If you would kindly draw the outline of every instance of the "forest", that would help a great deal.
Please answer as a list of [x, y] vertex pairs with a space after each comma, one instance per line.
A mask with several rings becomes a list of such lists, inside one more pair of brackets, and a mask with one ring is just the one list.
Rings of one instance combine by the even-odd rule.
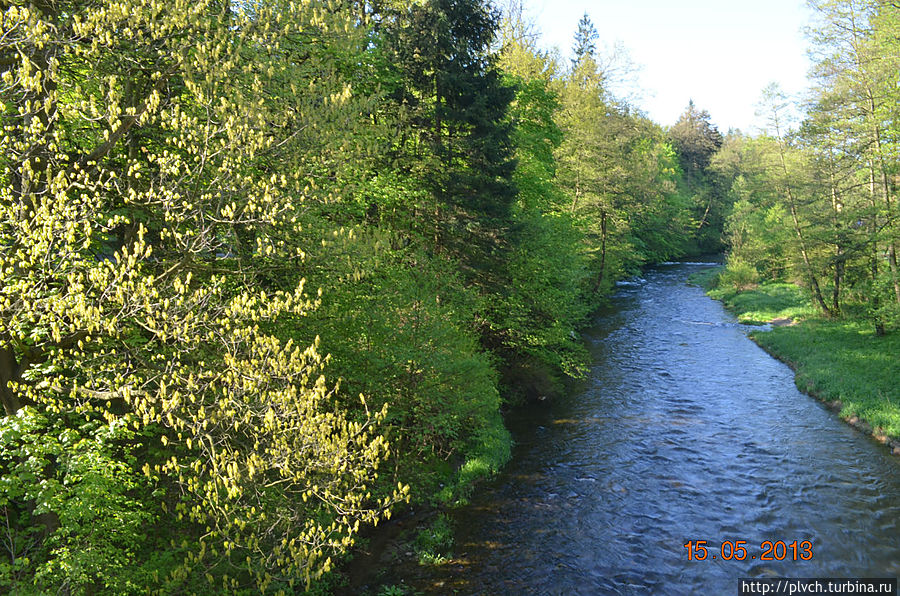
[[785, 97], [768, 89], [769, 128], [759, 136], [720, 132], [693, 102], [674, 126], [665, 129], [609, 90], [609, 68], [588, 15], [577, 24], [571, 61], [539, 48], [537, 31], [514, 1], [501, 9], [483, 0], [258, 0], [250, 3], [225, 0], [13, 0], [0, 13], [0, 397], [0, 590], [23, 594], [284, 593], [323, 588], [362, 532], [412, 504], [457, 504], [508, 459], [511, 443], [502, 415], [512, 407], [557, 396], [589, 363], [579, 332], [618, 281], [655, 262], [729, 250], [723, 280], [744, 287], [768, 278], [798, 282], [827, 317], [856, 317], [886, 335], [900, 324], [897, 173], [900, 14], [889, 1], [824, 0], [817, 8], [815, 89], [800, 124], [787, 121]]
[[898, 166], [900, 31], [900, 12], [893, 3], [846, 1], [831, 1], [814, 4], [816, 19], [810, 33], [814, 63], [810, 76], [810, 92], [799, 107], [803, 119], [796, 118], [797, 106], [774, 85], [764, 91], [761, 109], [767, 123], [761, 136], [728, 138], [709, 166], [730, 183], [733, 205], [725, 229], [729, 250], [728, 274], [738, 286], [763, 280], [796, 280], [807, 290], [817, 310], [827, 318], [850, 317], [866, 321], [879, 336], [900, 322], [900, 279], [897, 266], [898, 216], [897, 196]]

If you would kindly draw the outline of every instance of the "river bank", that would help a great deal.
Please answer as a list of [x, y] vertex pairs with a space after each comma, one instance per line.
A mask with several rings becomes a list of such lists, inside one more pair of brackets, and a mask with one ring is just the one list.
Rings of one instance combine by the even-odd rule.
[[[450, 553], [438, 564], [420, 562], [414, 548], [399, 549], [400, 557], [382, 559], [380, 577], [359, 587], [367, 594], [444, 594], [649, 593], [667, 595], [734, 592], [738, 577], [890, 577], [899, 574], [900, 467], [892, 456], [796, 389], [793, 372], [748, 341], [746, 330], [700, 289], [685, 284], [686, 277], [703, 266], [671, 263], [647, 269], [641, 276], [621, 285], [584, 333], [592, 363], [586, 379], [559, 398], [516, 409], [506, 419], [515, 443], [509, 464], [470, 495], [469, 504], [445, 513], [455, 539]], [[705, 540], [716, 555], [727, 541], [744, 540], [751, 549], [745, 562], [719, 558], [704, 563], [689, 559], [683, 546], [687, 540]], [[814, 556], [808, 559], [764, 557], [763, 543], [810, 542]], [[437, 528], [420, 542], [438, 542]]]
[[717, 285], [717, 270], [711, 269], [691, 277], [693, 282], [703, 287], [712, 298], [719, 300], [742, 323], [763, 325], [762, 330], [749, 334], [753, 340], [774, 357], [790, 366], [794, 372], [796, 385], [802, 391], [814, 397], [836, 412], [844, 421], [888, 447], [894, 455], [900, 455], [900, 365], [900, 333], [895, 332], [881, 337], [876, 336], [870, 325], [854, 320], [830, 320], [819, 316], [800, 288], [787, 283], [767, 283], [743, 290]]
[[[389, 533], [372, 536], [337, 594], [379, 596], [409, 594], [550, 593], [591, 587], [600, 594], [641, 585], [654, 593], [727, 592], [736, 574], [748, 577], [768, 575], [846, 576], [897, 573], [895, 549], [883, 549], [894, 537], [900, 469], [882, 447], [846, 428], [831, 414], [796, 391], [793, 373], [748, 342], [745, 330], [685, 278], [700, 264], [668, 264], [648, 269], [642, 277], [623, 283], [584, 334], [593, 363], [587, 379], [574, 384], [558, 399], [521, 406], [508, 414], [507, 423], [515, 443], [510, 463], [469, 495], [469, 506], [421, 508], [392, 520]], [[683, 557], [684, 536], [714, 540], [739, 539], [765, 540], [810, 539], [815, 549], [814, 560], [702, 566]], [[797, 337], [796, 330], [808, 329], [813, 315], [796, 287], [783, 285], [756, 294], [744, 292], [728, 298], [747, 322], [774, 321], [784, 327], [756, 335]], [[890, 368], [874, 387], [893, 390]], [[785, 350], [782, 360], [797, 363]]]

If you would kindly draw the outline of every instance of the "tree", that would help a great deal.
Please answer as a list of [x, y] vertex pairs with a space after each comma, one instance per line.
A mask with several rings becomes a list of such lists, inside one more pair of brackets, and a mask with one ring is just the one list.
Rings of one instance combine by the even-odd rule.
[[710, 114], [705, 110], [699, 110], [691, 100], [677, 122], [669, 131], [669, 135], [679, 155], [682, 168], [689, 179], [701, 176], [709, 164], [712, 157], [721, 146], [724, 138], [710, 119]]
[[537, 47], [520, 13], [514, 13], [518, 19], [514, 22], [504, 21], [499, 63], [517, 93], [508, 113], [513, 127], [516, 168], [512, 177], [519, 194], [512, 213], [509, 237], [512, 251], [508, 267], [512, 283], [500, 296], [493, 311], [502, 331], [503, 378], [508, 391], [525, 398], [549, 397], [561, 391], [560, 375], [579, 376], [585, 368], [586, 355], [575, 331], [585, 318], [590, 302], [588, 261], [582, 247], [583, 233], [568, 208], [567, 198], [556, 183], [557, 164], [555, 151], [563, 141], [563, 134], [557, 122], [561, 103], [552, 85], [558, 65]]
[[596, 41], [600, 38], [598, 33], [586, 11], [578, 23], [573, 44], [573, 52], [572, 65], [575, 69], [583, 58], [589, 58], [594, 59], [596, 51]]
[[570, 196], [569, 212], [578, 219], [587, 235], [588, 250], [593, 254], [594, 291], [601, 290], [619, 275], [642, 264], [645, 258], [679, 254], [683, 249], [685, 211], [675, 195], [676, 164], [671, 149], [658, 128], [641, 118], [630, 113], [627, 105], [621, 105], [605, 92], [602, 76], [593, 60], [585, 57], [562, 85], [560, 94], [562, 107], [559, 119], [564, 138], [556, 153], [558, 183]]
[[859, 165], [858, 176], [867, 185], [872, 212], [866, 221], [871, 237], [870, 265], [872, 310], [876, 314], [876, 329], [883, 331], [885, 318], [896, 318], [900, 301], [900, 271], [897, 264], [896, 184], [893, 178], [896, 172], [895, 145], [893, 132], [896, 128], [897, 55], [892, 49], [896, 44], [897, 21], [896, 10], [886, 3], [854, 0], [814, 2], [817, 19], [812, 35], [816, 53], [815, 78], [818, 83], [819, 108], [832, 112], [829, 117], [840, 123], [840, 129], [853, 142], [854, 153]]
[[702, 252], [713, 252], [721, 249], [721, 236], [728, 205], [727, 193], [720, 180], [708, 168], [712, 157], [722, 145], [723, 137], [711, 120], [707, 110], [699, 110], [691, 100], [685, 111], [676, 123], [669, 131], [669, 138], [678, 154], [684, 177], [684, 192], [692, 198], [696, 241], [698, 250]]
[[397, 149], [412, 152], [402, 162], [417, 162], [416, 176], [435, 198], [429, 213], [436, 250], [448, 250], [474, 276], [472, 282], [483, 286], [502, 269], [502, 232], [516, 191], [510, 182], [514, 165], [511, 159], [510, 127], [505, 113], [515, 91], [504, 85], [490, 50], [498, 24], [499, 15], [480, 0], [433, 0], [424, 4], [407, 6], [393, 13], [393, 22], [387, 26], [386, 39], [399, 82], [395, 92], [396, 101], [408, 109], [408, 144]]
[[305, 241], [296, 223], [312, 178], [324, 169], [347, 133], [337, 125], [354, 112], [346, 84], [335, 78], [337, 48], [361, 47], [353, 21], [323, 5], [267, 2], [236, 6], [207, 2], [174, 2], [161, 9], [145, 2], [107, 4], [75, 1], [9, 7], [3, 15], [0, 54], [3, 58], [0, 217], [0, 394], [6, 416], [0, 421], [1, 506], [10, 522], [14, 582], [30, 577], [40, 590], [199, 590], [204, 576], [228, 589], [254, 584], [262, 591], [319, 577], [352, 540], [360, 522], [376, 522], [403, 491], [374, 500], [367, 489], [388, 447], [376, 430], [386, 412], [367, 412], [352, 420], [336, 407], [313, 339], [305, 346], [277, 332], [287, 322], [315, 308], [296, 269]]
[[558, 164], [558, 181], [568, 192], [571, 198], [569, 210], [572, 215], [585, 221], [592, 248], [599, 253], [596, 266], [595, 288], [599, 288], [607, 278], [610, 233], [615, 229], [610, 225], [616, 214], [614, 197], [623, 172], [617, 145], [618, 138], [609, 126], [611, 121], [607, 119], [608, 107], [604, 99], [601, 76], [592, 58], [586, 57], [577, 63], [569, 79], [565, 82], [561, 92], [562, 108], [560, 124], [565, 139], [556, 152]]

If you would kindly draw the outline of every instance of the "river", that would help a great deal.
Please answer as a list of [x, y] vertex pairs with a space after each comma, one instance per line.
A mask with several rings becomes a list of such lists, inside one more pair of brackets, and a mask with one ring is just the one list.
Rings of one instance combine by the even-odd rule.
[[[900, 575], [900, 461], [881, 445], [850, 428], [817, 402], [796, 390], [791, 369], [767, 355], [746, 336], [748, 331], [698, 288], [686, 285], [686, 278], [699, 264], [672, 264], [649, 270], [643, 278], [621, 288], [585, 335], [593, 358], [589, 379], [566, 398], [522, 409], [508, 420], [517, 443], [511, 462], [495, 480], [480, 486], [470, 505], [452, 513], [457, 532], [454, 560], [402, 580], [406, 585], [421, 593], [504, 594], [733, 594], [741, 577], [895, 577]], [[706, 540], [707, 560], [689, 560], [685, 543]], [[745, 541], [746, 560], [725, 560], [734, 541]]]

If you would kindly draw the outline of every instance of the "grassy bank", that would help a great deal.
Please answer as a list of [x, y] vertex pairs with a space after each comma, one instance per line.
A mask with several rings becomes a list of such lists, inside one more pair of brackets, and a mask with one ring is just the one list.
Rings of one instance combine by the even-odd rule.
[[900, 331], [877, 337], [871, 326], [854, 320], [832, 320], [819, 317], [802, 289], [791, 284], [767, 283], [743, 291], [717, 283], [717, 270], [709, 270], [693, 278], [693, 282], [705, 288], [710, 296], [721, 301], [742, 322], [760, 324], [775, 321], [784, 324], [765, 331], [754, 332], [750, 335], [762, 348], [794, 368], [798, 388], [830, 404], [840, 411], [840, 416], [855, 426], [895, 446], [895, 453], [900, 450]]

